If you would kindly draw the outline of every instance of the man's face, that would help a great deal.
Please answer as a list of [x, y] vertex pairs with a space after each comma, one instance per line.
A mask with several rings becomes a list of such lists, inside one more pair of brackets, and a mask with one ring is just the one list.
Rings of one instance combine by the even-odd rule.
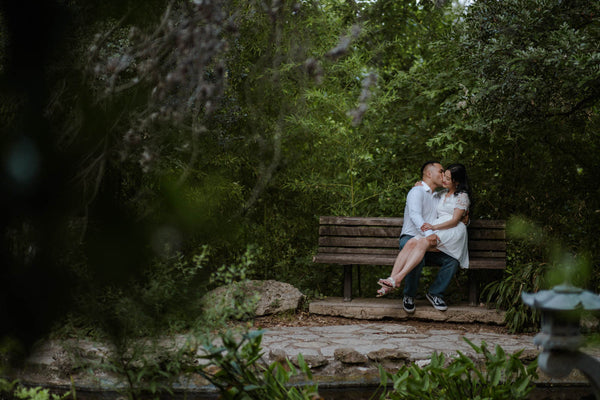
[[437, 186], [435, 187], [441, 187], [443, 182], [444, 172], [443, 166], [439, 163], [435, 163], [429, 167], [429, 170], [432, 182]]

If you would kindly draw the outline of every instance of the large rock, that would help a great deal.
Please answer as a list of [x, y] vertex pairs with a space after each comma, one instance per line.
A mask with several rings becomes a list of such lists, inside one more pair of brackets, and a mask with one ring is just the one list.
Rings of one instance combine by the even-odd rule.
[[290, 284], [273, 280], [267, 280], [263, 281], [255, 280], [250, 280], [242, 284], [236, 283], [226, 286], [220, 287], [210, 292], [205, 298], [207, 304], [216, 304], [223, 303], [219, 300], [230, 295], [236, 290], [242, 290], [245, 297], [250, 299], [256, 294], [258, 299], [254, 312], [254, 316], [262, 316], [272, 314], [276, 314], [297, 309], [305, 297], [299, 290]]
[[388, 360], [395, 361], [408, 360], [410, 356], [409, 354], [398, 349], [388, 348], [383, 348], [378, 350], [369, 352], [367, 356], [370, 359], [376, 362], [380, 362]]
[[365, 364], [368, 360], [366, 356], [351, 348], [339, 348], [334, 350], [334, 358], [344, 364]]

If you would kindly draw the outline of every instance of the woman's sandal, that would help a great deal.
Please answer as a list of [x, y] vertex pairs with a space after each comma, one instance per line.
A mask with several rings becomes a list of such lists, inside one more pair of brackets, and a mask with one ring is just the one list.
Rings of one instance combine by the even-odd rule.
[[392, 288], [392, 289], [396, 287], [395, 282], [395, 280], [391, 277], [387, 277], [389, 278], [381, 279], [378, 282], [379, 285], [383, 287]]
[[377, 289], [377, 293], [376, 297], [381, 297], [386, 295], [393, 291], [394, 289], [390, 287], [384, 286], [382, 286], [378, 291]]

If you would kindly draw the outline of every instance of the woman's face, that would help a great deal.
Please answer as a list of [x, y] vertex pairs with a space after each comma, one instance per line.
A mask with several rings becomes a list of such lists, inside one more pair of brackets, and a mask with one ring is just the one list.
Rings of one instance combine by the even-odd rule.
[[444, 173], [443, 180], [442, 184], [444, 188], [449, 189], [454, 189], [456, 188], [456, 184], [452, 181], [451, 172], [448, 170], [447, 169]]

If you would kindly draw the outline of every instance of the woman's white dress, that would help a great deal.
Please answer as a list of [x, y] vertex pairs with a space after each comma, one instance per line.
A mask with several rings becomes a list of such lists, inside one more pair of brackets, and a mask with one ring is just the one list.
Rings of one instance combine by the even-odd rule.
[[[435, 231], [440, 241], [437, 247], [439, 250], [458, 260], [460, 264], [461, 268], [468, 268], [469, 264], [467, 226], [460, 221], [455, 227], [447, 229]], [[452, 219], [455, 207], [463, 210], [468, 210], [470, 204], [470, 200], [466, 192], [461, 192], [455, 195], [446, 196], [446, 192], [441, 192], [437, 207], [437, 219], [433, 222], [433, 226]]]

